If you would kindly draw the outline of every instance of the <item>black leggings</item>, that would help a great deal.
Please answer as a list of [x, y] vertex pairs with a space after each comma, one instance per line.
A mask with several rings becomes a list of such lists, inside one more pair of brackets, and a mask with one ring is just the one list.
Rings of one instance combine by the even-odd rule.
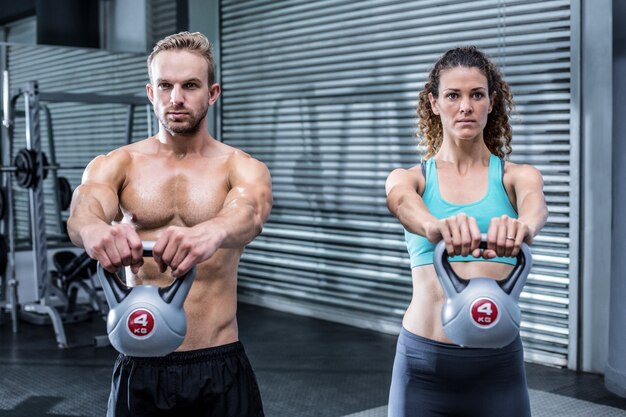
[[241, 343], [236, 342], [226, 345], [198, 350], [172, 353], [164, 357], [148, 358], [131, 357], [120, 355], [115, 364], [107, 417], [264, 417], [263, 408], [257, 382]]
[[389, 401], [388, 417], [526, 417], [530, 417], [530, 406], [523, 360], [523, 348], [519, 337], [509, 345], [499, 349], [487, 349], [467, 348], [438, 342], [415, 335], [403, 328], [399, 336], [393, 370]]

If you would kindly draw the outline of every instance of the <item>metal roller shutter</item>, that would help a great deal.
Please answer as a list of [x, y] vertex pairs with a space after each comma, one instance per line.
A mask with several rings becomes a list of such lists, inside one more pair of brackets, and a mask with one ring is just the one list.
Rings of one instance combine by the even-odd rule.
[[241, 148], [267, 164], [273, 176], [275, 207], [262, 235], [247, 247], [240, 268], [240, 295], [243, 300], [385, 331], [397, 332], [411, 295], [409, 263], [400, 224], [387, 212], [384, 189], [385, 176], [395, 167], [410, 167], [418, 162], [415, 109], [418, 94], [435, 59], [448, 48], [472, 43], [489, 53], [500, 66], [515, 95], [513, 162], [534, 164], [543, 173], [551, 218], [532, 248], [535, 265], [521, 299], [523, 314], [523, 337], [527, 361], [567, 366], [569, 335], [570, 240], [578, 238], [570, 233], [570, 173], [571, 1], [391, 1], [387, 0], [341, 1], [258, 1], [225, 0], [221, 1], [222, 138], [224, 142]]
[[[145, 96], [145, 85], [148, 79], [144, 55], [112, 53], [87, 49], [14, 45], [5, 45], [12, 90], [23, 87], [28, 81], [35, 80], [39, 82], [40, 91], [46, 92], [116, 94]], [[84, 166], [97, 155], [103, 154], [126, 143], [126, 126], [128, 106], [119, 104], [103, 104], [43, 103], [50, 109], [56, 157], [56, 162], [62, 166]], [[15, 209], [15, 227], [17, 242], [20, 247], [30, 246], [30, 230], [28, 202], [28, 192], [14, 185]], [[44, 183], [47, 236], [51, 242], [65, 240], [60, 235], [58, 216], [54, 199], [52, 173]], [[146, 106], [136, 106], [132, 130], [133, 141], [147, 138], [149, 113]], [[17, 118], [13, 154], [25, 146], [25, 126], [23, 118]], [[43, 151], [51, 158], [46, 113], [41, 112], [41, 130]], [[57, 175], [66, 177], [74, 189], [81, 182], [82, 170], [60, 170]], [[21, 98], [16, 106], [19, 111], [25, 109]], [[68, 211], [63, 211], [62, 220], [67, 219]]]
[[5, 25], [6, 41], [12, 43], [29, 44], [36, 45], [36, 19], [33, 15], [32, 17], [25, 18], [9, 24]]
[[177, 32], [177, 1], [171, 0], [149, 0], [149, 7], [150, 12], [149, 17], [149, 31], [151, 43], [150, 42], [150, 51], [153, 45], [159, 40], [166, 36]]

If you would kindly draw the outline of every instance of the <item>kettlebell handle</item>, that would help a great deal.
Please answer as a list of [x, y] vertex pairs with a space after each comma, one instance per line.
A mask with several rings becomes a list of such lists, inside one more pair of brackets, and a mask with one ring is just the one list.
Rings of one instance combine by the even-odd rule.
[[156, 243], [156, 241], [142, 241], [143, 252], [143, 256], [146, 257], [153, 257], [153, 249]]
[[[159, 293], [162, 299], [167, 303], [171, 303], [179, 288], [182, 284], [185, 279], [194, 279], [196, 271], [196, 267], [194, 266], [184, 275], [176, 279], [168, 286], [159, 288]], [[153, 249], [156, 241], [142, 241], [143, 251], [143, 257], [153, 257]]]
[[[127, 295], [131, 292], [132, 288], [122, 281], [117, 273], [112, 273], [104, 269], [100, 263], [97, 263], [97, 271], [99, 276], [108, 283], [108, 288], [103, 287], [110, 306], [121, 303]], [[171, 303], [179, 288], [185, 279], [194, 280], [196, 272], [196, 268], [194, 265], [186, 274], [176, 279], [168, 286], [159, 288], [159, 293], [162, 299], [167, 303]], [[153, 249], [156, 241], [142, 241], [143, 253], [143, 257], [153, 257]], [[110, 299], [112, 297], [115, 299]]]
[[[453, 290], [457, 293], [461, 292], [469, 285], [469, 280], [460, 278], [453, 270], [449, 261], [449, 257], [443, 239], [437, 245], [434, 252], [433, 262], [438, 275], [440, 276], [446, 292]], [[517, 298], [521, 292], [521, 286], [516, 285], [521, 279], [525, 284], [525, 279], [529, 272], [532, 262], [532, 258], [530, 250], [526, 243], [522, 243], [517, 256], [517, 262], [514, 268], [504, 280], [496, 281], [505, 293], [510, 294], [515, 290]], [[481, 249], [487, 249], [486, 234], [481, 234], [481, 241], [479, 247]], [[447, 285], [451, 283], [451, 288]], [[449, 279], [446, 279], [446, 274]]]

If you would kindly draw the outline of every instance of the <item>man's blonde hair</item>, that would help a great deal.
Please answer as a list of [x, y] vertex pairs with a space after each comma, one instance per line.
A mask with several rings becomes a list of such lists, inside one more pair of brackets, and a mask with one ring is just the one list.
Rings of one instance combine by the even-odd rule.
[[182, 32], [170, 35], [157, 42], [147, 59], [147, 63], [150, 80], [152, 80], [151, 68], [151, 64], [155, 56], [162, 51], [173, 50], [186, 50], [200, 55], [208, 62], [208, 80], [209, 86], [215, 83], [215, 65], [212, 50], [212, 46], [206, 37], [202, 33], [198, 32], [191, 33], [186, 31]]

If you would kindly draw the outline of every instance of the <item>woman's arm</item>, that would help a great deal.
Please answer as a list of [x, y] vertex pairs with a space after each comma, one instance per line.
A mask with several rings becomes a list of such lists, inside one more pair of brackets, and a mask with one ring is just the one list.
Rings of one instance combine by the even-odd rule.
[[516, 195], [517, 202], [518, 220], [527, 226], [528, 229], [523, 238], [526, 243], [531, 244], [534, 238], [544, 226], [548, 217], [548, 211], [543, 190], [543, 179], [539, 170], [529, 165], [517, 165], [512, 180], [512, 185]]
[[506, 216], [492, 219], [487, 234], [488, 248], [494, 250], [498, 256], [516, 256], [522, 243], [530, 244], [545, 224], [548, 216], [548, 212], [543, 191], [543, 179], [540, 172], [530, 165], [519, 165], [507, 163], [505, 175], [515, 195], [515, 203], [518, 214], [517, 219]]
[[[439, 219], [431, 214], [420, 195], [425, 189], [425, 179], [418, 166], [408, 170], [404, 169], [397, 169], [391, 172], [386, 182], [387, 204], [389, 210], [408, 231], [425, 237], [433, 243], [437, 243], [441, 240], [445, 241], [449, 256], [458, 255], [467, 256], [479, 245], [481, 235], [476, 221], [473, 217], [469, 217], [463, 213], [443, 219]], [[480, 252], [476, 252], [473, 256], [479, 256]]]
[[407, 170], [399, 168], [391, 172], [388, 177], [385, 185], [387, 196], [387, 206], [389, 210], [400, 222], [405, 228], [411, 232], [422, 236], [427, 237], [427, 232], [428, 224], [437, 220], [429, 211], [423, 201], [419, 192], [423, 192], [425, 180], [421, 172], [414, 169]]

